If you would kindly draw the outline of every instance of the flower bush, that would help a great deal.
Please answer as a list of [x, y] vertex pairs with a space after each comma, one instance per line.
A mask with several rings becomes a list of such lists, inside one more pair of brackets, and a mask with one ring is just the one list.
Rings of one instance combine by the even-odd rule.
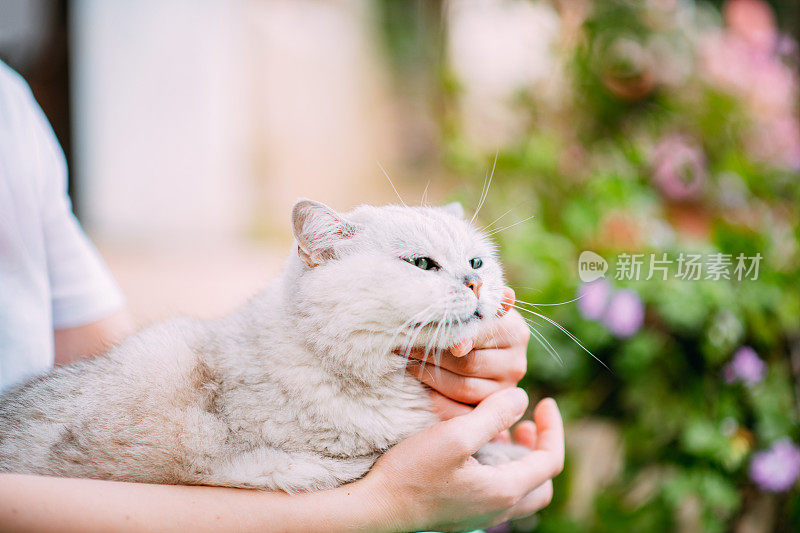
[[[446, 106], [441, 116], [446, 164], [454, 176], [474, 176], [477, 190], [496, 156], [496, 169], [480, 219], [491, 223], [524, 314], [563, 362], [532, 338], [526, 386], [534, 396], [555, 395], [572, 429], [591, 419], [611, 426], [619, 437], [622, 460], [613, 477], [594, 484], [588, 504], [577, 508], [582, 481], [576, 457], [593, 442], [571, 443], [572, 456], [556, 486], [555, 503], [531, 526], [541, 531], [726, 531], [747, 520], [766, 530], [788, 530], [800, 523], [800, 428], [798, 386], [800, 374], [800, 138], [796, 43], [777, 29], [771, 7], [759, 0], [728, 0], [720, 10], [703, 2], [606, 0], [556, 3], [561, 31], [551, 44], [556, 58], [548, 76], [522, 84], [503, 104], [512, 120], [508, 131], [474, 138], [464, 126], [464, 113], [474, 114], [476, 102], [456, 69], [446, 71]], [[610, 262], [604, 279], [582, 284], [578, 272], [578, 256], [589, 249]], [[536, 311], [564, 325], [611, 370], [597, 363], [567, 336], [530, 311]], [[620, 275], [622, 257], [643, 257], [637, 275]]]

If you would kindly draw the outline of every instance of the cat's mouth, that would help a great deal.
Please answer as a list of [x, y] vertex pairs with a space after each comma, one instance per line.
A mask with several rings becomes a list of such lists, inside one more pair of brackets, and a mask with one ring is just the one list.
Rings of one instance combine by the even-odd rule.
[[428, 327], [438, 327], [447, 326], [454, 327], [467, 325], [475, 321], [481, 320], [485, 317], [478, 307], [472, 314], [466, 316], [456, 317], [452, 317], [445, 320], [438, 320], [414, 323], [412, 326], [413, 329]]

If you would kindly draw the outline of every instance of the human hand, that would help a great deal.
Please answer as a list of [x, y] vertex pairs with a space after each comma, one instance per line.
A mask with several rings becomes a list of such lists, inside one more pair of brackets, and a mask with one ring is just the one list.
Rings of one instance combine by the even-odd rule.
[[531, 514], [548, 505], [552, 497], [552, 479], [563, 470], [564, 454], [563, 424], [555, 402], [551, 399], [541, 400], [534, 412], [534, 422], [526, 421], [519, 424], [514, 435], [517, 443], [531, 448], [531, 452], [519, 460], [496, 466], [481, 465], [471, 456], [484, 444], [509, 427], [522, 416], [528, 403], [524, 390], [514, 388], [493, 393], [468, 413], [434, 425], [399, 443], [382, 456], [365, 478], [358, 482], [371, 499], [383, 521], [375, 525], [382, 531], [417, 531], [421, 530], [458, 531], [486, 527]]
[[451, 348], [450, 353], [446, 352], [435, 359], [418, 347], [409, 352], [408, 371], [415, 377], [429, 386], [434, 410], [442, 420], [465, 414], [492, 393], [505, 388], [515, 387], [527, 370], [526, 353], [530, 332], [522, 316], [512, 308], [515, 300], [514, 290], [506, 287], [500, 316], [488, 323], [486, 329], [474, 339], [469, 339]]

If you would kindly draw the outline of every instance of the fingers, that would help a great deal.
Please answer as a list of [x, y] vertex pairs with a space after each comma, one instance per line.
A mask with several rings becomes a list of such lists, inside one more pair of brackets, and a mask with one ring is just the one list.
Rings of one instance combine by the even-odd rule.
[[441, 420], [446, 420], [469, 413], [474, 409], [474, 406], [461, 403], [453, 400], [443, 395], [435, 390], [431, 390], [430, 395], [432, 402], [434, 412], [438, 415]]
[[501, 308], [498, 316], [502, 316], [511, 309], [515, 302], [515, 294], [514, 290], [509, 287], [505, 287], [501, 304]]
[[504, 293], [498, 318], [489, 322], [486, 328], [474, 339], [467, 339], [452, 347], [450, 351], [455, 357], [462, 357], [475, 348], [502, 348], [519, 345], [526, 346], [530, 334], [526, 324], [518, 312], [511, 310], [515, 300], [515, 295], [513, 289], [506, 287]]
[[467, 354], [473, 349], [474, 345], [474, 339], [467, 339], [453, 346], [450, 351], [454, 356], [458, 357], [462, 357]]
[[564, 440], [563, 423], [555, 401], [549, 398], [540, 402], [534, 412], [534, 421], [539, 429], [534, 450], [523, 458], [498, 466], [497, 471], [503, 481], [508, 483], [522, 493], [528, 492], [562, 472], [564, 461]]
[[496, 436], [493, 440], [494, 442], [512, 443], [512, 441], [511, 432], [508, 430], [504, 430]]
[[452, 419], [443, 423], [447, 425], [447, 430], [454, 441], [452, 448], [459, 461], [475, 453], [478, 449], [500, 433], [508, 428], [521, 417], [528, 404], [527, 394], [522, 389], [514, 388], [496, 392], [488, 397], [469, 413]]
[[560, 463], [563, 463], [565, 446], [563, 422], [559, 410], [555, 401], [551, 398], [546, 398], [539, 403], [534, 411], [534, 421], [538, 429], [536, 446], [536, 450], [551, 451], [555, 452], [556, 457], [560, 459]]
[[511, 309], [501, 317], [496, 318], [489, 322], [486, 327], [479, 332], [473, 342], [473, 349], [488, 348], [504, 348], [518, 346], [526, 346], [530, 336], [530, 332], [526, 323], [520, 314], [515, 310]]
[[506, 519], [522, 518], [539, 511], [550, 504], [553, 496], [553, 487], [552, 480], [547, 480], [541, 485], [526, 495], [505, 514]]
[[508, 388], [511, 384], [505, 384], [495, 380], [462, 376], [431, 364], [424, 364], [415, 360], [408, 360], [407, 370], [411, 375], [440, 393], [455, 401], [467, 404], [476, 404], [491, 394], [503, 388]]
[[525, 446], [531, 449], [536, 449], [537, 437], [537, 429], [535, 423], [529, 420], [526, 420], [521, 422], [514, 428], [513, 441], [518, 444]]

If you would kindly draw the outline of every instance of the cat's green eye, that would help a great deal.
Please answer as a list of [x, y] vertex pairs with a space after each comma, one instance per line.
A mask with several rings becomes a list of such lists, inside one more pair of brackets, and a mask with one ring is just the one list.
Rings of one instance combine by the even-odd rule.
[[435, 270], [439, 268], [439, 265], [435, 261], [430, 258], [426, 257], [419, 257], [415, 258], [409, 258], [404, 260], [423, 270]]
[[473, 258], [469, 261], [470, 265], [473, 269], [479, 269], [482, 265], [483, 263], [481, 258]]

